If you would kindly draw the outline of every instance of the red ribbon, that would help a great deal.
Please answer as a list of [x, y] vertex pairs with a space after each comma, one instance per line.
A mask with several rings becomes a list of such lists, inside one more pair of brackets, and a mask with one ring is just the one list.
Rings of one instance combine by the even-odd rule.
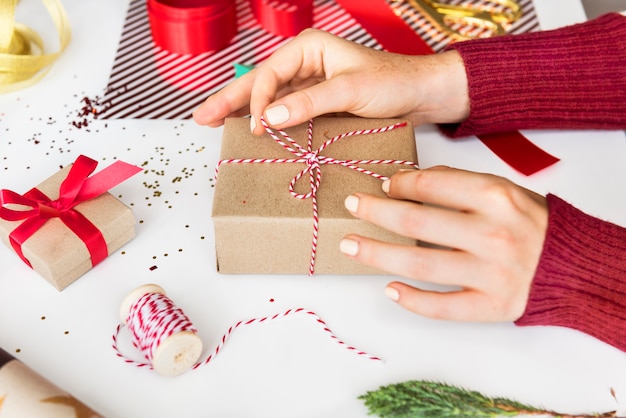
[[[221, 49], [227, 46], [237, 33], [236, 2], [232, 0], [148, 0], [147, 7], [153, 41], [161, 48], [179, 54], [199, 54]], [[312, 26], [313, 14], [313, 0], [285, 0], [281, 1], [263, 0], [250, 0], [253, 13], [264, 29], [275, 35], [286, 37], [294, 36], [304, 29]]]
[[[113, 187], [142, 170], [138, 167], [118, 161], [89, 178], [97, 166], [97, 162], [81, 154], [76, 160], [69, 171], [68, 175], [61, 185], [58, 199], [52, 200], [37, 188], [33, 188], [22, 196], [12, 191], [4, 189], [0, 190], [0, 218], [9, 221], [24, 221], [10, 233], [9, 240], [14, 250], [26, 264], [32, 267], [22, 252], [22, 245], [29, 238], [51, 218], [57, 217], [84, 242], [89, 252], [93, 267], [108, 256], [107, 244], [102, 234], [95, 225], [73, 207], [79, 204], [92, 199], [101, 195]], [[31, 209], [11, 209], [6, 205], [20, 205]]]

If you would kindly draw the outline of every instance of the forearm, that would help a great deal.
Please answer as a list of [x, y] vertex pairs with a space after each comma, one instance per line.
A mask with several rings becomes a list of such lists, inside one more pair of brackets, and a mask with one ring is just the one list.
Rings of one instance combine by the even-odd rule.
[[555, 30], [461, 42], [450, 46], [460, 53], [465, 65], [469, 87], [470, 109], [469, 117], [459, 124], [440, 125], [446, 135], [454, 137], [522, 129], [626, 129], [626, 18], [617, 14], [610, 14], [588, 22]]
[[515, 322], [518, 325], [541, 325], [562, 326], [582, 331], [626, 352], [626, 229], [587, 215], [555, 196], [549, 194], [549, 223], [543, 250], [532, 285], [529, 300], [524, 315]]

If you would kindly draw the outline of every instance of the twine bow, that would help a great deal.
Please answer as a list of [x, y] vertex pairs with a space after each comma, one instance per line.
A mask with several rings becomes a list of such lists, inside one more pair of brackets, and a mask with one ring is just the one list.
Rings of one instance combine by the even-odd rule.
[[[283, 158], [277, 159], [227, 159], [219, 161], [216, 170], [216, 180], [220, 164], [228, 163], [303, 163], [307, 165], [289, 182], [289, 192], [296, 199], [312, 199], [313, 223], [313, 235], [311, 247], [311, 254], [309, 268], [309, 276], [313, 276], [317, 249], [319, 221], [317, 194], [321, 181], [322, 174], [321, 165], [339, 165], [381, 180], [386, 180], [387, 177], [359, 166], [359, 164], [387, 164], [406, 165], [418, 168], [417, 163], [401, 160], [343, 160], [321, 155], [322, 151], [332, 144], [344, 138], [357, 135], [364, 135], [376, 133], [383, 133], [395, 129], [407, 126], [407, 122], [400, 122], [380, 128], [346, 132], [326, 140], [318, 149], [314, 150], [312, 146], [313, 134], [313, 120], [309, 121], [307, 132], [307, 148], [303, 147], [294, 140], [284, 130], [276, 130], [283, 137], [284, 141], [272, 130], [262, 117], [261, 122], [267, 132], [274, 141], [297, 158], [287, 159]], [[295, 191], [295, 186], [298, 181], [309, 173], [309, 184], [310, 188], [307, 193], [299, 193]]]
[[[0, 218], [9, 221], [23, 221], [9, 234], [9, 240], [14, 250], [27, 265], [33, 267], [23, 253], [22, 248], [23, 243], [45, 224], [50, 218], [58, 218], [85, 243], [91, 257], [93, 267], [108, 256], [107, 244], [100, 230], [74, 207], [79, 204], [99, 196], [143, 169], [120, 161], [116, 162], [93, 176], [89, 177], [96, 167], [98, 162], [82, 155], [77, 158], [59, 189], [59, 198], [53, 200], [35, 187], [23, 195], [4, 189], [0, 190]], [[9, 208], [14, 206], [19, 204], [19, 208]]]

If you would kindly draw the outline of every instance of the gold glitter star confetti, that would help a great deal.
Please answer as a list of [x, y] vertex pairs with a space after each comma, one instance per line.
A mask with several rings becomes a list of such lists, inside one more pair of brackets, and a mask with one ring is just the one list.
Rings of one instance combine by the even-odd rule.
[[57, 404], [69, 406], [74, 408], [76, 414], [76, 418], [85, 418], [100, 417], [100, 415], [73, 397], [68, 395], [64, 395], [62, 396], [56, 396], [40, 400], [42, 401], [40, 402]]

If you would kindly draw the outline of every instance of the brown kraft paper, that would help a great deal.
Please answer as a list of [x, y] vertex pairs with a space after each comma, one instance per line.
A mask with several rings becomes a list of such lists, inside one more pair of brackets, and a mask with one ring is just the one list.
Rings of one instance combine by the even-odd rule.
[[[212, 214], [215, 231], [217, 269], [220, 273], [273, 274], [307, 274], [309, 270], [313, 229], [313, 213], [311, 199], [296, 199], [289, 193], [288, 186], [293, 177], [305, 167], [304, 163], [226, 163], [220, 165], [216, 183]], [[349, 195], [360, 191], [384, 198], [381, 180], [338, 165], [321, 165], [322, 179], [317, 193], [319, 216], [319, 233], [315, 274], [378, 274], [383, 272], [347, 258], [339, 252], [339, 241], [347, 235], [353, 233], [388, 242], [405, 245], [415, 245], [417, 241], [396, 234], [352, 216], [344, 207], [344, 200]], [[381, 133], [354, 136], [343, 138], [327, 147], [321, 154], [335, 159], [352, 160], [379, 159], [418, 162], [413, 128], [409, 122], [408, 126]], [[266, 134], [260, 137], [250, 134], [249, 119], [232, 118], [225, 121], [220, 159], [240, 159], [296, 158]], [[316, 118], [313, 129], [313, 151], [328, 139], [349, 131], [380, 128], [401, 121], [395, 119], [334, 118]], [[387, 177], [402, 169], [411, 169], [411, 165], [383, 164], [360, 164], [360, 166]], [[307, 144], [307, 123], [285, 131], [305, 149]], [[310, 191], [308, 173], [296, 185], [296, 192], [303, 193]]]

